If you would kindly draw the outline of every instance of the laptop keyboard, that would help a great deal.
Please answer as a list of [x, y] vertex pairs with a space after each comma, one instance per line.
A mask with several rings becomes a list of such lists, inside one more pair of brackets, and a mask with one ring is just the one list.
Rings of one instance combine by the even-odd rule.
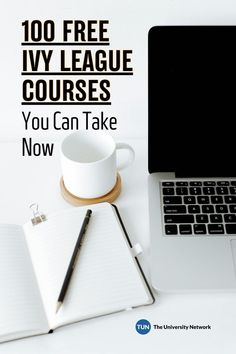
[[166, 235], [226, 235], [236, 234], [236, 180], [226, 181], [221, 180], [207, 181], [176, 181], [165, 181], [161, 182], [161, 188], [163, 207], [164, 230]]

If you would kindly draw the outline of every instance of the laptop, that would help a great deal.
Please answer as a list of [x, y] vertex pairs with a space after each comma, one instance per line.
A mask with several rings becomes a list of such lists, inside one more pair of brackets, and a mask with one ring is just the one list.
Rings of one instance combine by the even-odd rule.
[[149, 196], [149, 207], [152, 256], [151, 260], [152, 284], [155, 289], [163, 291], [207, 290], [234, 290], [236, 286], [236, 131], [235, 127], [236, 117], [236, 26], [155, 26], [149, 32], [148, 56], [149, 70], [149, 135], [148, 140]]

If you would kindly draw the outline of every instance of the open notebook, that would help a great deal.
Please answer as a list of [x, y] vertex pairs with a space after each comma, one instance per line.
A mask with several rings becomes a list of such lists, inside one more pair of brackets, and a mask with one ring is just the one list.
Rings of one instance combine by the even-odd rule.
[[11, 225], [0, 225], [0, 282], [1, 286], [0, 299], [0, 341], [5, 341], [33, 335], [46, 333], [60, 326], [74, 322], [131, 308], [152, 303], [154, 299], [137, 259], [133, 255], [131, 245], [116, 208], [108, 203], [104, 203], [91, 206], [93, 212], [83, 243], [80, 253], [63, 306], [57, 314], [55, 313], [57, 300], [70, 260], [86, 211], [89, 207], [80, 207], [49, 215], [45, 221], [33, 226], [31, 221], [23, 226]]

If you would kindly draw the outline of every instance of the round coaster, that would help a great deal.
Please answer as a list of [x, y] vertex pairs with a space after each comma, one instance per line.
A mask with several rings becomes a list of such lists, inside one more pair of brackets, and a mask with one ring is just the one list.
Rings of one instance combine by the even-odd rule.
[[121, 178], [119, 174], [117, 174], [117, 180], [116, 184], [112, 190], [110, 192], [103, 196], [96, 198], [82, 198], [75, 196], [68, 191], [65, 186], [64, 183], [63, 177], [61, 177], [60, 182], [60, 187], [63, 198], [68, 202], [73, 205], [78, 206], [83, 205], [94, 204], [104, 202], [112, 203], [119, 195], [121, 191]]

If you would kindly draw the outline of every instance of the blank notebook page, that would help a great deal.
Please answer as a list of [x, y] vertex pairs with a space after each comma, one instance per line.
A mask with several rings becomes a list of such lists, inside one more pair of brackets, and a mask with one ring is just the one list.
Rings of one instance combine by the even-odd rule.
[[49, 328], [43, 307], [29, 254], [22, 227], [15, 225], [0, 225], [0, 282], [1, 286], [0, 297], [0, 342], [17, 338], [29, 335], [48, 332]]
[[90, 207], [93, 211], [79, 256], [64, 303], [58, 314], [55, 314], [57, 300], [68, 266], [86, 211], [88, 207], [75, 208], [55, 214], [49, 216], [48, 220], [34, 227], [29, 224], [25, 224], [25, 230], [35, 270], [41, 290], [43, 300], [50, 324], [52, 328], [68, 323], [117, 311], [136, 306], [152, 303], [149, 292], [134, 258], [131, 254], [130, 249], [113, 207], [108, 202]]

